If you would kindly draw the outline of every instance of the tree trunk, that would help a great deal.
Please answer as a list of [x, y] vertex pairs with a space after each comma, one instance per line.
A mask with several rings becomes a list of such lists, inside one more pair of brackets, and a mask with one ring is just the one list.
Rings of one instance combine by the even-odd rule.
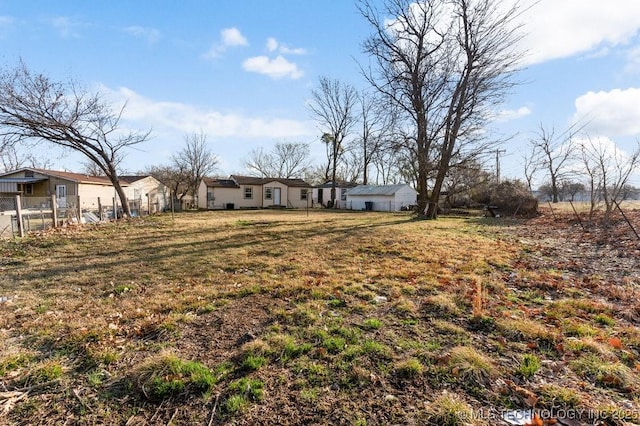
[[336, 203], [336, 187], [337, 165], [337, 161], [338, 151], [339, 145], [335, 137], [334, 139], [333, 152], [332, 176], [331, 195], [331, 208], [337, 208]]
[[[108, 163], [108, 176], [120, 200], [122, 206], [123, 212], [123, 216], [129, 218], [131, 217], [131, 212], [130, 207], [127, 200], [125, 192], [120, 184], [117, 172], [113, 163]], [[117, 212], [114, 211], [114, 218], [117, 218]]]

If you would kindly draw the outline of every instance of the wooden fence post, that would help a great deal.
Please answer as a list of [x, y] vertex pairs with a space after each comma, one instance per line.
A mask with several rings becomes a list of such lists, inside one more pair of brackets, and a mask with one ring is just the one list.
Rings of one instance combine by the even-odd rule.
[[98, 207], [98, 216], [101, 221], [104, 220], [103, 213], [102, 205], [101, 202], [101, 198], [99, 197], [97, 197]]
[[58, 217], [57, 202], [55, 194], [51, 194], [52, 217], [53, 223], [53, 227], [56, 228], [58, 227]]
[[17, 220], [19, 231], [19, 235], [21, 238], [25, 236], [24, 225], [23, 217], [22, 216], [21, 197], [17, 194], [15, 200], [16, 208]]
[[81, 224], [82, 222], [82, 213], [81, 204], [81, 200], [79, 195], [77, 195], [77, 210], [78, 224]]

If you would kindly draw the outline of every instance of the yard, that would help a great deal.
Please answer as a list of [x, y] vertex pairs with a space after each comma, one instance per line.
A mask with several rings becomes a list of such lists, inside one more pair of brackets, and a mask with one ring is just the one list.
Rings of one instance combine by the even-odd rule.
[[[417, 222], [405, 213], [334, 212], [305, 211], [220, 211], [164, 215], [123, 222], [52, 230], [18, 240], [0, 240], [0, 423], [5, 424], [336, 424], [368, 425], [389, 424], [510, 424], [502, 417], [530, 416], [532, 407], [541, 416], [527, 420], [532, 424], [609, 424], [640, 423], [640, 245], [624, 222], [607, 231], [581, 228], [570, 213], [548, 214], [526, 221], [466, 217]], [[628, 213], [640, 228], [638, 211]]]

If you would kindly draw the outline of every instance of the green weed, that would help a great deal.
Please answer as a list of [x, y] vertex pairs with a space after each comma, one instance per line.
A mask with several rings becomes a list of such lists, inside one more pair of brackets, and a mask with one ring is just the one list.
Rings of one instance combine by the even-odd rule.
[[540, 360], [537, 356], [529, 354], [525, 354], [522, 358], [520, 365], [517, 370], [517, 374], [527, 379], [533, 377], [540, 367]]

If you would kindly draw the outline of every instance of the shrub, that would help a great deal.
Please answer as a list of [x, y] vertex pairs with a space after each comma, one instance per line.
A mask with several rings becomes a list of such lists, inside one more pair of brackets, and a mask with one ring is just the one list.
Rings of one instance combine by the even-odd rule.
[[487, 187], [480, 191], [473, 194], [473, 200], [480, 203], [497, 206], [500, 213], [506, 215], [534, 216], [537, 212], [538, 208], [538, 201], [530, 192], [524, 183], [518, 180], [506, 180], [497, 185]]

